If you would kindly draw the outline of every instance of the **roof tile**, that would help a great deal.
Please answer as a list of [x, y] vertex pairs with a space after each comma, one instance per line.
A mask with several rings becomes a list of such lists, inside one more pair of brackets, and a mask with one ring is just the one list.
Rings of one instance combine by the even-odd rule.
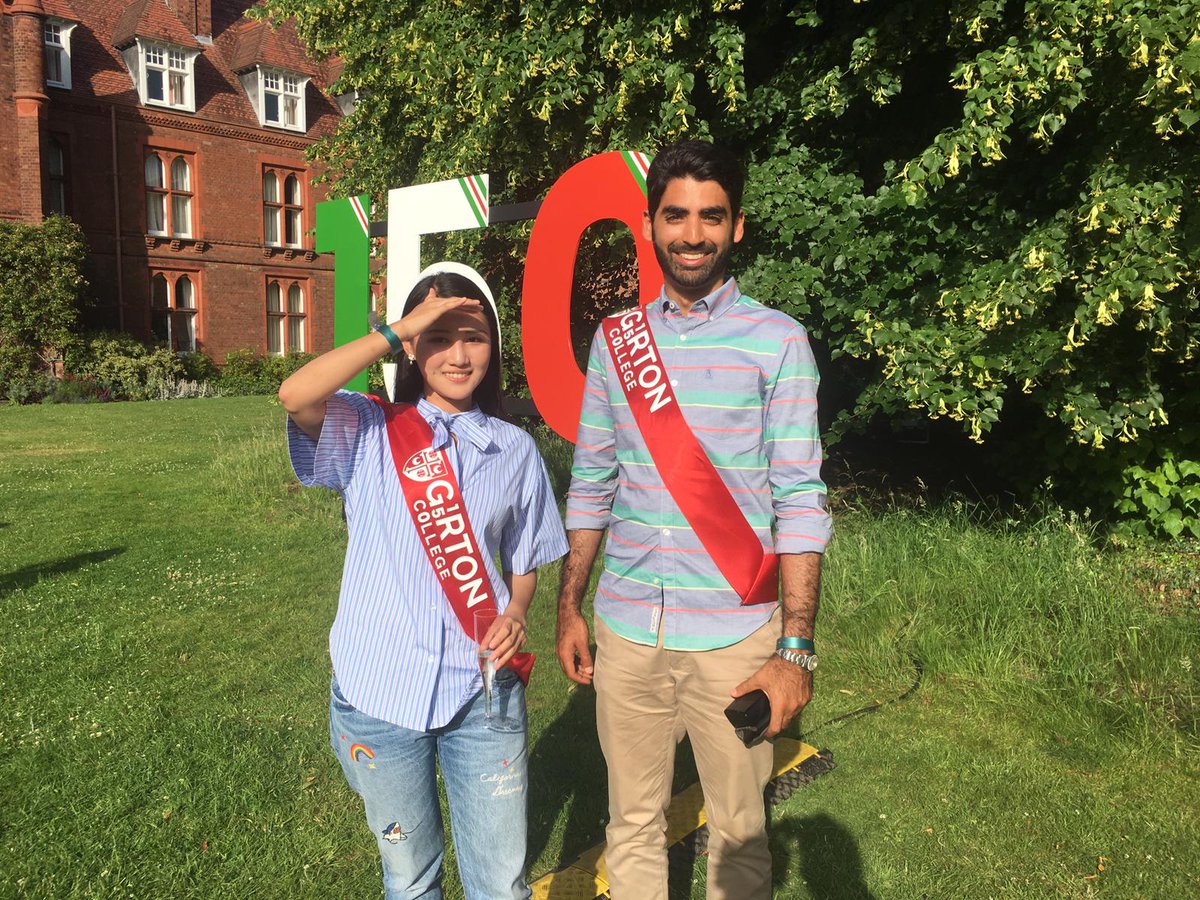
[[200, 44], [171, 8], [162, 0], [134, 0], [122, 12], [114, 27], [112, 35], [113, 45], [119, 49], [129, 46], [138, 37], [159, 40], [184, 47], [197, 48]]
[[247, 22], [239, 26], [236, 48], [229, 61], [233, 71], [239, 73], [260, 64], [311, 76], [317, 75], [319, 70], [307, 57], [302, 44], [289, 22], [276, 27], [264, 20]]

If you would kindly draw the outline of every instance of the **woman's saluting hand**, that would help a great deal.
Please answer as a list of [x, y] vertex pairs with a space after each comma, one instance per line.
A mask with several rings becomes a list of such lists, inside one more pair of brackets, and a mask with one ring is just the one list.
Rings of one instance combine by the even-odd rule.
[[439, 297], [434, 289], [430, 288], [429, 292], [424, 300], [412, 308], [410, 312], [392, 326], [393, 330], [402, 341], [409, 342], [433, 325], [443, 314], [453, 309], [482, 310], [482, 303], [477, 299], [462, 297]]

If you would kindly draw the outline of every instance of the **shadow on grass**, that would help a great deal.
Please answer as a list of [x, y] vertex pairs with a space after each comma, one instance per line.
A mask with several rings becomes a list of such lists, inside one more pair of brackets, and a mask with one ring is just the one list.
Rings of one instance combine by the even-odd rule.
[[773, 821], [770, 830], [770, 841], [774, 862], [774, 876], [776, 891], [787, 881], [794, 860], [813, 900], [875, 900], [863, 877], [861, 858], [856, 842], [848, 829], [827, 813], [797, 819], [782, 817]]
[[43, 579], [50, 578], [80, 569], [93, 564], [103, 562], [126, 551], [126, 547], [115, 547], [107, 549], [77, 554], [58, 560], [35, 564], [0, 576], [0, 598], [20, 589], [34, 585]]
[[558, 718], [541, 733], [531, 754], [530, 769], [532, 783], [528, 837], [529, 859], [537, 860], [551, 841], [552, 833], [563, 810], [567, 810], [559, 859], [552, 866], [557, 869], [573, 861], [581, 853], [604, 839], [604, 829], [607, 819], [607, 771], [596, 733], [595, 714], [595, 691], [589, 687], [572, 690], [567, 707]]

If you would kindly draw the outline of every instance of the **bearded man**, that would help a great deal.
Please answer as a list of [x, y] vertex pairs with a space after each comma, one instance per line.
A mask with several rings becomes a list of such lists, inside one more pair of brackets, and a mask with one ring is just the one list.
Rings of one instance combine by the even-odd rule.
[[[744, 745], [723, 712], [733, 699], [762, 690], [771, 703], [766, 738], [775, 737], [810, 700], [816, 658], [812, 641], [818, 605], [822, 554], [830, 535], [816, 407], [818, 374], [805, 330], [796, 320], [743, 294], [728, 272], [730, 253], [744, 235], [742, 167], [729, 152], [705, 142], [681, 141], [663, 150], [649, 167], [643, 235], [653, 242], [665, 283], [651, 305], [606, 319], [592, 343], [567, 508], [569, 554], [563, 570], [558, 609], [557, 653], [569, 679], [596, 686], [598, 734], [608, 767], [610, 816], [606, 856], [613, 900], [667, 898], [666, 822], [677, 741], [689, 735], [703, 789], [709, 829], [708, 898], [769, 898], [772, 872], [762, 793], [773, 769], [771, 744]], [[581, 604], [604, 529], [609, 529], [603, 569], [594, 600], [597, 653], [594, 666]]]

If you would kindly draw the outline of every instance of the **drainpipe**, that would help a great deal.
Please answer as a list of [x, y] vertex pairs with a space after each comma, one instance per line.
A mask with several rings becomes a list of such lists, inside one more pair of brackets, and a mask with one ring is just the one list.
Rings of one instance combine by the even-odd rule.
[[112, 167], [113, 171], [114, 229], [118, 318], [118, 327], [119, 331], [125, 331], [125, 321], [124, 308], [125, 304], [123, 288], [123, 269], [119, 183], [119, 176], [117, 146], [116, 115], [116, 108], [113, 104], [110, 109]]

